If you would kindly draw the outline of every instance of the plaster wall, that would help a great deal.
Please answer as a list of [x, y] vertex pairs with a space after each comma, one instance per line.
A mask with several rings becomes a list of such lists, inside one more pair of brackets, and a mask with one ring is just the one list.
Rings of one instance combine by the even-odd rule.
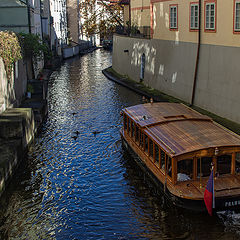
[[[145, 56], [145, 72], [143, 81], [145, 85], [156, 89], [190, 103], [192, 94], [197, 48], [197, 44], [193, 43], [162, 40], [155, 39], [151, 40], [126, 37], [115, 35], [113, 40], [113, 69], [118, 73], [129, 76], [132, 79], [139, 82], [140, 80], [141, 57], [144, 52]], [[240, 101], [239, 97], [240, 81], [240, 68], [237, 66], [240, 53], [240, 48], [219, 46], [215, 45], [204, 44], [201, 47], [199, 68], [194, 105], [236, 122], [240, 123], [240, 114], [239, 109]]]

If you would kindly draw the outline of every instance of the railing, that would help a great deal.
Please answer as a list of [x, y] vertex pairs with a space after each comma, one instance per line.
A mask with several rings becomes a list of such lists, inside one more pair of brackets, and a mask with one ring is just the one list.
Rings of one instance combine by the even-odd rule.
[[143, 38], [151, 39], [150, 38], [150, 26], [146, 26], [136, 27], [137, 26], [126, 27], [118, 26], [116, 29], [116, 33], [120, 35], [124, 35], [132, 37]]

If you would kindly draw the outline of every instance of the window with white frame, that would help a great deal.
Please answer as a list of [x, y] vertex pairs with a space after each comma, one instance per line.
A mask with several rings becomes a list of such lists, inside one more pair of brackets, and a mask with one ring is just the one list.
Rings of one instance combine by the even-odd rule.
[[190, 7], [190, 29], [198, 29], [199, 27], [199, 4], [197, 3], [193, 3], [195, 4], [191, 4]]
[[171, 6], [170, 7], [170, 29], [177, 29], [177, 5], [173, 5]]
[[234, 16], [235, 14], [234, 25], [234, 30], [236, 31], [240, 31], [240, 1], [236, 1], [235, 4], [235, 12]]
[[210, 2], [205, 4], [205, 29], [208, 30], [215, 30], [215, 2]]

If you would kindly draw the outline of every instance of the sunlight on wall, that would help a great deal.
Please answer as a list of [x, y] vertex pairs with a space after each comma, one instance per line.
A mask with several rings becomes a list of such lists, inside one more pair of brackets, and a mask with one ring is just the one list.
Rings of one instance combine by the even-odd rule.
[[166, 28], [169, 28], [169, 14], [167, 13], [165, 13], [165, 24]]
[[160, 3], [160, 17], [164, 17], [163, 4], [164, 3]]
[[145, 69], [153, 74], [154, 74], [155, 70], [155, 64], [156, 50], [154, 47], [150, 47], [148, 43], [144, 43], [136, 42], [133, 46], [133, 50], [131, 58], [131, 64], [135, 65], [136, 66], [140, 66], [141, 64], [141, 57], [144, 52], [146, 60], [146, 65]]
[[163, 76], [164, 74], [164, 65], [162, 64], [160, 64], [159, 69], [159, 75]]
[[175, 35], [175, 44], [178, 45], [179, 45], [179, 31], [177, 31]]
[[174, 74], [173, 72], [172, 79], [172, 83], [175, 83], [177, 79], [177, 72], [175, 72]]
[[153, 28], [155, 31], [156, 25], [156, 18], [157, 20], [156, 15], [157, 10], [155, 4], [153, 7]]

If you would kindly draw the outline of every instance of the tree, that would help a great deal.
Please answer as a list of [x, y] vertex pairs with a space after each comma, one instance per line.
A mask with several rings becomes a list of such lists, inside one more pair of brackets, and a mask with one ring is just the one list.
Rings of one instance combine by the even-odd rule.
[[111, 36], [115, 30], [117, 26], [123, 26], [123, 10], [122, 6], [117, 3], [119, 2], [112, 2], [108, 0], [82, 0], [79, 5], [79, 9], [82, 23], [81, 29], [81, 33], [87, 36], [88, 38], [95, 34], [100, 34], [102, 38]]

